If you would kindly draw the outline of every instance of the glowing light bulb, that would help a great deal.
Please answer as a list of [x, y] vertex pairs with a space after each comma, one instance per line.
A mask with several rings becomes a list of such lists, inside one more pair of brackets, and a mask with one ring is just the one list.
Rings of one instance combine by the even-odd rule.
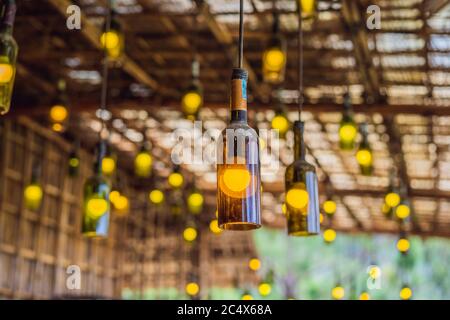
[[403, 287], [400, 292], [399, 295], [402, 300], [409, 300], [412, 296], [412, 292], [411, 288], [407, 287]]
[[26, 187], [24, 191], [25, 205], [28, 209], [33, 210], [37, 210], [40, 206], [43, 195], [43, 192], [41, 187], [37, 184], [31, 184]]
[[286, 215], [287, 211], [287, 208], [286, 203], [283, 203], [281, 207], [281, 210], [284, 215]]
[[109, 196], [109, 200], [114, 204], [119, 199], [121, 195], [119, 191], [115, 190], [114, 190], [110, 192]]
[[271, 285], [268, 283], [262, 283], [258, 285], [258, 290], [261, 296], [267, 296], [271, 293], [272, 289]]
[[395, 211], [396, 215], [399, 219], [403, 219], [407, 218], [410, 214], [410, 210], [409, 206], [408, 206], [404, 204], [399, 204]]
[[211, 232], [217, 235], [222, 233], [222, 228], [221, 230], [219, 226], [218, 225], [218, 221], [219, 220], [215, 219], [210, 222], [209, 227]]
[[326, 229], [323, 234], [324, 241], [327, 243], [331, 243], [335, 241], [336, 237], [336, 231], [332, 229]]
[[252, 300], [254, 299], [252, 295], [248, 294], [244, 294], [241, 299], [244, 300]]
[[116, 162], [114, 158], [107, 156], [109, 157], [104, 157], [102, 160], [102, 170], [103, 174], [107, 175], [111, 175], [114, 173], [116, 166]]
[[336, 211], [337, 207], [336, 202], [335, 202], [332, 200], [328, 200], [324, 202], [323, 206], [323, 210], [324, 210], [326, 214], [331, 215], [333, 215]]
[[324, 219], [324, 215], [321, 213], [319, 215], [319, 223], [322, 224]]
[[169, 185], [173, 188], [179, 188], [183, 184], [184, 180], [183, 176], [179, 173], [178, 172], [174, 172], [169, 175], [168, 180]]
[[64, 127], [63, 128], [62, 124], [58, 123], [54, 123], [53, 125], [52, 123], [52, 130], [56, 132], [60, 132], [63, 131]]
[[345, 294], [345, 290], [344, 288], [340, 286], [337, 286], [333, 288], [331, 294], [333, 299], [338, 300], [340, 300], [344, 298]]
[[69, 159], [69, 166], [75, 168], [79, 166], [79, 159], [75, 157], [73, 157]]
[[161, 204], [164, 200], [164, 194], [161, 190], [155, 189], [156, 190], [152, 190], [149, 194], [149, 200], [154, 204]]
[[191, 282], [187, 284], [185, 288], [186, 293], [191, 296], [194, 296], [198, 294], [200, 290], [200, 288], [198, 284], [194, 282]]
[[359, 165], [367, 167], [371, 166], [372, 162], [372, 153], [370, 150], [366, 149], [359, 149], [356, 155], [357, 163], [358, 161]]
[[408, 239], [402, 238], [398, 240], [397, 244], [397, 248], [400, 252], [404, 253], [408, 251], [410, 247], [410, 243]]
[[191, 212], [195, 214], [200, 212], [202, 208], [204, 201], [203, 195], [202, 194], [198, 192], [195, 192], [189, 195], [187, 200], [189, 209]]
[[0, 84], [5, 84], [9, 83], [12, 79], [14, 74], [14, 69], [12, 65], [8, 63], [0, 63]]
[[221, 190], [227, 195], [231, 197], [238, 198], [243, 198], [247, 196], [247, 191], [251, 181], [252, 177], [245, 165], [236, 165], [224, 169], [219, 177], [219, 185]]
[[250, 269], [253, 271], [256, 271], [260, 269], [261, 268], [261, 264], [260, 260], [256, 258], [252, 258], [251, 260], [250, 258], [249, 265], [248, 263]]
[[195, 115], [201, 106], [202, 102], [202, 97], [199, 92], [195, 91], [189, 91], [183, 96], [182, 101], [182, 108], [184, 113], [188, 115]]
[[54, 105], [50, 110], [50, 117], [53, 122], [63, 122], [67, 119], [68, 115], [68, 111], [66, 107], [62, 105]]
[[370, 294], [366, 292], [362, 292], [359, 297], [359, 300], [370, 300]]
[[285, 55], [281, 49], [277, 47], [275, 47], [268, 49], [264, 54], [264, 62], [267, 69], [273, 71], [278, 71], [282, 69], [284, 65], [285, 61]]
[[377, 266], [372, 266], [369, 270], [369, 275], [372, 279], [376, 279], [380, 277], [381, 273], [381, 269]]
[[134, 162], [136, 175], [140, 177], [148, 177], [150, 174], [153, 161], [152, 157], [147, 151], [143, 151], [139, 153], [138, 153], [136, 157]]
[[102, 198], [98, 198], [92, 197], [94, 198], [89, 199], [87, 203], [87, 215], [92, 219], [97, 219], [104, 215], [107, 212], [108, 208], [108, 204], [106, 200]]
[[397, 193], [391, 192], [385, 196], [385, 202], [388, 206], [392, 208], [397, 206], [400, 202], [400, 197]]
[[197, 230], [195, 228], [191, 227], [187, 227], [183, 232], [183, 236], [186, 241], [190, 242], [194, 241], [197, 237]]
[[382, 210], [382, 212], [386, 215], [390, 213], [391, 207], [385, 203], [383, 203]]
[[307, 191], [303, 189], [299, 188], [292, 188], [287, 192], [286, 197], [286, 202], [287, 204], [295, 209], [300, 210], [305, 208], [308, 204], [309, 200], [309, 196]]
[[119, 47], [120, 43], [120, 37], [118, 33], [114, 30], [112, 30], [108, 32], [105, 32], [101, 35], [100, 40], [102, 47], [111, 50], [116, 48]]
[[302, 11], [302, 13], [308, 16], [315, 12], [315, 0], [299, 0], [301, 5]]
[[115, 209], [116, 209], [120, 212], [121, 210], [122, 212], [127, 210], [129, 206], [129, 202], [128, 198], [122, 195], [120, 195], [114, 203], [113, 202]]
[[353, 143], [354, 139], [356, 138], [357, 132], [356, 126], [352, 123], [345, 123], [340, 127], [339, 132], [340, 139], [344, 144], [348, 144]]
[[281, 136], [283, 136], [289, 129], [289, 122], [287, 118], [283, 115], [277, 115], [272, 119], [271, 124], [272, 129], [278, 130]]

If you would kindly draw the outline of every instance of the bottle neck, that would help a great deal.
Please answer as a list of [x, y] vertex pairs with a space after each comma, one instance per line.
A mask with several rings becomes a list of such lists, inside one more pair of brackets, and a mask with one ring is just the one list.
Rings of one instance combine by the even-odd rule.
[[248, 76], [246, 71], [242, 69], [233, 69], [231, 84], [231, 95], [230, 99], [231, 119], [232, 122], [247, 122], [247, 80]]
[[305, 144], [303, 136], [303, 127], [300, 127], [294, 126], [294, 159], [295, 161], [300, 160], [305, 160], [306, 150]]
[[16, 9], [16, 5], [15, 1], [11, 0], [9, 0], [5, 6], [4, 13], [1, 22], [1, 26], [0, 26], [2, 34], [3, 33], [7, 33], [12, 34], [14, 22], [15, 21]]

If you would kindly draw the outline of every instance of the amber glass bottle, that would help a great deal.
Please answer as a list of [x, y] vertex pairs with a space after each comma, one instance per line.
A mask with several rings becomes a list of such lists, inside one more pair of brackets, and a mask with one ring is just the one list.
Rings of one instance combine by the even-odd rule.
[[318, 205], [318, 191], [317, 178], [314, 166], [309, 163], [305, 160], [305, 146], [303, 136], [304, 123], [297, 120], [294, 124], [294, 162], [287, 167], [285, 175], [286, 204], [287, 206], [287, 227], [289, 235], [298, 236], [305, 236], [320, 234], [320, 209]]
[[218, 220], [219, 225], [222, 229], [233, 230], [249, 230], [259, 228], [261, 224], [260, 214], [261, 190], [259, 147], [259, 140], [256, 131], [247, 124], [247, 83], [248, 75], [245, 70], [237, 68], [232, 71], [231, 108], [231, 121], [222, 134], [217, 150], [218, 160], [217, 158]]

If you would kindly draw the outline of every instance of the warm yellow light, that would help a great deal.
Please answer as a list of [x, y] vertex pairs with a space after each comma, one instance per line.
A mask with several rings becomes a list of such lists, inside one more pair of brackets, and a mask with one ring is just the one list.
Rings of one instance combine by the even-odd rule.
[[326, 229], [323, 234], [324, 241], [327, 243], [332, 243], [336, 238], [336, 231], [332, 229]]
[[273, 71], [280, 71], [283, 67], [285, 63], [285, 55], [281, 49], [277, 47], [273, 47], [265, 51], [264, 56], [264, 65], [268, 70]]
[[197, 237], [197, 230], [195, 228], [191, 227], [188, 227], [184, 230], [183, 235], [184, 239], [189, 242], [190, 242], [194, 241]]
[[287, 204], [295, 209], [299, 210], [305, 208], [308, 204], [309, 200], [309, 196], [307, 191], [303, 189], [297, 188], [292, 188], [287, 192], [286, 197], [286, 202]]
[[200, 290], [200, 288], [198, 284], [194, 282], [191, 282], [187, 284], [185, 288], [186, 293], [191, 296], [194, 296], [198, 294]]
[[244, 294], [241, 299], [244, 300], [253, 300], [253, 296], [249, 294]]
[[381, 273], [381, 269], [377, 266], [372, 266], [369, 270], [369, 275], [372, 279], [376, 279], [380, 277]]
[[220, 229], [218, 225], [218, 220], [216, 219], [214, 219], [210, 222], [209, 227], [211, 232], [217, 235], [221, 233], [222, 233], [222, 229]]
[[246, 197], [247, 195], [246, 191], [250, 184], [251, 180], [251, 175], [247, 168], [243, 165], [237, 165], [234, 167], [229, 167], [224, 169], [219, 177], [219, 185], [221, 190], [227, 195], [231, 197], [240, 198]]
[[332, 200], [328, 200], [324, 202], [323, 206], [323, 210], [324, 210], [326, 214], [331, 215], [333, 215], [336, 211], [337, 207], [336, 202], [335, 202]]
[[50, 110], [50, 117], [53, 122], [62, 122], [66, 120], [68, 115], [68, 111], [66, 107], [62, 105], [54, 105]]
[[277, 115], [272, 119], [271, 124], [272, 129], [277, 130], [278, 130], [280, 135], [284, 135], [289, 129], [289, 122], [287, 118], [283, 115]]
[[115, 190], [114, 190], [110, 192], [109, 196], [109, 200], [114, 204], [119, 199], [121, 195], [119, 191]]
[[389, 214], [389, 213], [391, 209], [391, 207], [385, 203], [383, 203], [382, 210], [382, 211], [385, 215]]
[[410, 210], [409, 206], [408, 206], [404, 204], [400, 204], [396, 209], [395, 214], [396, 212], [396, 216], [400, 219], [404, 219], [407, 218], [410, 214]]
[[301, 4], [302, 12], [303, 14], [307, 15], [311, 15], [315, 10], [315, 0], [299, 0]]
[[319, 223], [322, 224], [324, 219], [324, 217], [322, 213], [320, 213], [319, 216]]
[[258, 285], [258, 290], [261, 296], [268, 296], [271, 292], [272, 288], [270, 284], [266, 283], [262, 283]]
[[161, 190], [155, 189], [156, 190], [152, 190], [149, 194], [149, 200], [154, 204], [161, 204], [164, 200], [164, 194]]
[[362, 292], [359, 297], [359, 300], [370, 300], [370, 294], [366, 292]]
[[200, 92], [193, 91], [189, 91], [183, 96], [182, 101], [182, 105], [183, 111], [185, 114], [192, 115], [196, 114], [200, 107], [202, 103], [202, 96], [198, 93]]
[[397, 244], [397, 248], [400, 252], [404, 253], [408, 251], [410, 247], [410, 243], [408, 239], [402, 238], [398, 240]]
[[73, 157], [69, 159], [69, 166], [75, 168], [79, 166], [79, 159], [75, 157]]
[[88, 200], [87, 205], [87, 214], [90, 218], [94, 219], [98, 219], [106, 213], [108, 209], [108, 204], [106, 200], [102, 198], [92, 198]]
[[137, 175], [141, 177], [146, 177], [150, 174], [153, 161], [152, 157], [148, 152], [144, 151], [139, 153], [136, 155], [134, 163], [136, 176]]
[[104, 157], [102, 161], [102, 170], [103, 174], [107, 175], [111, 175], [114, 173], [116, 166], [116, 162], [114, 158], [110, 157]]
[[116, 49], [120, 44], [120, 37], [118, 33], [114, 30], [112, 30], [108, 32], [105, 32], [101, 35], [100, 40], [102, 47], [107, 49], [109, 50]]
[[249, 267], [252, 271], [256, 271], [260, 269], [261, 265], [261, 264], [260, 260], [256, 258], [251, 258], [253, 259], [250, 259], [249, 263]]
[[37, 210], [40, 205], [43, 196], [43, 192], [41, 187], [37, 184], [30, 184], [25, 188], [24, 192], [25, 204], [28, 209], [33, 210]]
[[63, 128], [62, 124], [58, 123], [54, 123], [53, 125], [52, 123], [52, 130], [56, 132], [60, 132], [64, 129]]
[[340, 300], [344, 298], [345, 294], [345, 290], [344, 288], [340, 286], [337, 286], [333, 288], [331, 294], [333, 299], [338, 300]]
[[347, 143], [352, 141], [356, 138], [357, 132], [357, 130], [354, 124], [346, 123], [341, 126], [339, 130], [339, 134], [341, 141], [346, 142], [348, 142]]
[[399, 295], [402, 300], [409, 300], [412, 296], [412, 290], [408, 287], [403, 287], [400, 292]]
[[260, 150], [264, 150], [266, 147], [266, 142], [263, 138], [259, 137], [259, 144]]
[[203, 205], [204, 199], [202, 194], [197, 192], [193, 192], [195, 193], [190, 194], [187, 199], [188, 203], [189, 206], [194, 208], [198, 207], [200, 207]]
[[388, 193], [385, 197], [385, 203], [392, 208], [397, 206], [400, 202], [400, 197], [397, 193], [391, 192], [392, 193]]
[[283, 203], [281, 207], [282, 212], [285, 216], [287, 212], [287, 208], [286, 203]]
[[178, 188], [183, 184], [184, 180], [183, 176], [179, 173], [178, 172], [174, 172], [169, 175], [168, 180], [169, 185], [173, 188]]
[[122, 195], [120, 196], [119, 196], [115, 202], [113, 202], [115, 208], [119, 211], [125, 211], [127, 210], [129, 205], [129, 201], [128, 198]]
[[8, 63], [0, 63], [0, 84], [5, 84], [10, 82], [11, 81], [14, 74], [14, 69], [12, 65]]
[[357, 151], [356, 157], [357, 161], [361, 166], [366, 167], [370, 166], [372, 163], [372, 154], [370, 150], [366, 149], [361, 149]]

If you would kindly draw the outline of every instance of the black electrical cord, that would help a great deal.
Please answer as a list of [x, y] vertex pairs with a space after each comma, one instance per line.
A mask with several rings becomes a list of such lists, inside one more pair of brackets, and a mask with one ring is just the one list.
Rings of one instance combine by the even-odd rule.
[[112, 1], [110, 0], [107, 4], [107, 10], [105, 28], [104, 33], [105, 31], [105, 36], [104, 43], [105, 41], [104, 55], [102, 75], [101, 101], [100, 108], [102, 112], [101, 117], [103, 130], [106, 128], [103, 111], [105, 111], [107, 107], [107, 103], [108, 81], [108, 73], [109, 69], [108, 60], [109, 59], [108, 54], [106, 47], [106, 43], [111, 27], [111, 13], [112, 7], [111, 5]]
[[243, 65], [243, 45], [244, 45], [243, 41], [244, 23], [243, 24], [244, 14], [243, 9], [244, 5], [243, 0], [240, 0], [240, 4], [239, 21], [239, 50], [238, 63], [238, 67], [242, 69]]
[[298, 3], [298, 43], [297, 52], [298, 58], [297, 56], [298, 64], [298, 79], [299, 91], [298, 106], [299, 120], [300, 122], [302, 117], [301, 117], [303, 109], [303, 28], [302, 24], [303, 20], [302, 15], [302, 10], [300, 0]]

